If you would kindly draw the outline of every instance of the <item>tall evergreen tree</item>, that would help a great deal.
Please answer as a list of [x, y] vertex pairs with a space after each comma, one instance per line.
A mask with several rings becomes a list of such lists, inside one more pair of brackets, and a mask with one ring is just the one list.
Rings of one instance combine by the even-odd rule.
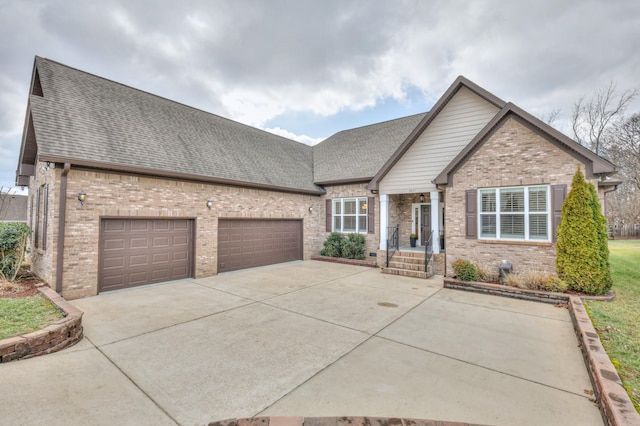
[[595, 186], [588, 182], [588, 188], [590, 192], [591, 198], [590, 206], [592, 210], [597, 234], [597, 247], [600, 265], [599, 275], [600, 283], [602, 289], [601, 293], [609, 291], [612, 285], [612, 279], [609, 260], [608, 237], [607, 221], [602, 212], [602, 207]]
[[591, 184], [586, 182], [579, 166], [572, 181], [571, 189], [564, 202], [562, 209], [562, 217], [558, 228], [556, 250], [556, 269], [560, 278], [567, 282], [569, 289], [589, 294], [602, 294], [611, 288], [611, 276], [609, 268], [606, 226], [605, 220], [601, 213], [600, 205], [595, 188]]

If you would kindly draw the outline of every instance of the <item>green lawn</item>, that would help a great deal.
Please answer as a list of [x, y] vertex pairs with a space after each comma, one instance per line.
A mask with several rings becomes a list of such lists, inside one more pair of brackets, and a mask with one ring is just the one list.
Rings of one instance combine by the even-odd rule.
[[640, 413], [640, 240], [616, 240], [609, 242], [611, 267], [613, 272], [613, 289], [617, 296], [616, 300], [612, 302], [590, 302], [586, 304], [589, 314], [612, 361], [616, 367], [631, 398]]
[[39, 295], [21, 298], [0, 298], [0, 339], [21, 335], [38, 330], [63, 317], [63, 316], [52, 303]]

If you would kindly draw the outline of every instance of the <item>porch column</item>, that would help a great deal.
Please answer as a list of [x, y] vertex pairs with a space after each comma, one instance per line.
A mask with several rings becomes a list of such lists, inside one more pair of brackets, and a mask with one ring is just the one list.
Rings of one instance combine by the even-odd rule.
[[431, 228], [433, 232], [433, 237], [432, 241], [433, 253], [440, 253], [440, 246], [439, 229], [440, 219], [439, 221], [440, 211], [439, 192], [435, 191], [430, 193], [431, 207]]
[[380, 242], [379, 246], [381, 250], [387, 250], [388, 226], [388, 194], [380, 194], [379, 196], [380, 204], [379, 208], [380, 216]]

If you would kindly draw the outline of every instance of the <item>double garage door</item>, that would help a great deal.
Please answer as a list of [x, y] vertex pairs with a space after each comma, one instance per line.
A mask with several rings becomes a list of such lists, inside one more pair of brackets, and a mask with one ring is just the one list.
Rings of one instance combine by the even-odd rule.
[[[143, 219], [115, 218], [102, 220], [101, 226], [99, 262], [99, 290], [104, 291], [120, 289], [142, 285], [192, 277], [194, 265], [194, 219]], [[222, 272], [302, 259], [302, 220], [264, 220], [220, 219], [218, 233], [218, 272]]]
[[218, 232], [218, 272], [223, 272], [290, 261], [302, 259], [303, 254], [302, 241], [302, 220], [293, 220], [219, 219]]

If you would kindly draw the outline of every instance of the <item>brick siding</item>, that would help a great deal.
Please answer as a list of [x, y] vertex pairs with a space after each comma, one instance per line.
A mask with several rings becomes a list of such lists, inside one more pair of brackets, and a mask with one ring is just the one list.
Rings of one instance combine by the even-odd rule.
[[[217, 274], [217, 222], [219, 218], [264, 218], [303, 219], [303, 255], [305, 260], [318, 253], [323, 241], [320, 235], [320, 223], [324, 232], [324, 197], [183, 181], [73, 169], [68, 174], [67, 206], [62, 293], [65, 298], [72, 299], [94, 295], [98, 292], [98, 262], [100, 219], [112, 217], [153, 218], [192, 218], [195, 223], [195, 278]], [[49, 224], [47, 250], [36, 250], [32, 260], [32, 270], [55, 289], [55, 272], [58, 195], [56, 190], [62, 174], [60, 169], [43, 172], [39, 163], [37, 176], [33, 178], [30, 187], [33, 194], [37, 185], [44, 181], [50, 182]], [[85, 191], [87, 195], [84, 207], [77, 200], [78, 191]], [[205, 206], [208, 199], [214, 202], [210, 210]]]
[[447, 275], [452, 275], [451, 263], [458, 258], [484, 264], [497, 270], [500, 260], [506, 260], [513, 264], [514, 271], [533, 269], [555, 274], [555, 243], [488, 241], [465, 239], [465, 190], [472, 189], [524, 185], [549, 185], [566, 184], [568, 193], [578, 163], [584, 173], [586, 168], [574, 157], [510, 117], [452, 176], [452, 185], [446, 188], [445, 195], [446, 215], [445, 219], [447, 264]]
[[377, 253], [379, 246], [380, 225], [379, 204], [379, 198], [377, 194], [375, 195], [366, 189], [367, 183], [361, 183], [359, 184], [351, 184], [328, 186], [325, 187], [327, 194], [322, 197], [321, 218], [319, 225], [320, 235], [319, 248], [323, 248], [323, 243], [329, 234], [326, 230], [325, 213], [326, 215], [326, 199], [361, 197], [375, 197], [375, 223], [374, 234], [363, 234], [366, 240], [365, 259], [371, 260], [370, 253]]

